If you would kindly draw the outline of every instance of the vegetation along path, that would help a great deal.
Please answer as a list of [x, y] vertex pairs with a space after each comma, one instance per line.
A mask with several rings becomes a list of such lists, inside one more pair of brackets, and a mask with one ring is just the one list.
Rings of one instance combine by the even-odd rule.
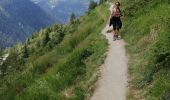
[[127, 79], [127, 64], [128, 60], [126, 54], [124, 46], [125, 46], [125, 42], [123, 40], [113, 41], [113, 36], [111, 33], [107, 33], [107, 30], [109, 30], [109, 26], [107, 24], [106, 27], [103, 29], [102, 34], [104, 34], [108, 40], [109, 44], [109, 48], [107, 54], [107, 56], [104, 63], [101, 67], [101, 76], [99, 80], [97, 89], [95, 90], [93, 95], [91, 98], [91, 100], [125, 100], [126, 98]]

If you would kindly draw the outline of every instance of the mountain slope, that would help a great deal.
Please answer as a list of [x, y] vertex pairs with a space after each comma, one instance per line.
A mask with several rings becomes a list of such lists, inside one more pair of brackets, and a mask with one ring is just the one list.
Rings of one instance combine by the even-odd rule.
[[30, 1], [28, 0], [1, 0], [0, 3], [0, 33], [1, 37], [0, 40], [0, 45], [3, 47], [7, 47], [12, 45], [19, 41], [24, 41], [27, 37], [31, 36], [32, 32], [34, 32], [40, 29], [41, 28], [51, 24], [55, 22], [56, 21], [41, 9], [41, 8]]
[[170, 68], [169, 70], [170, 62], [170, 13], [170, 1], [168, 0], [137, 0], [133, 1], [129, 0], [121, 0], [122, 8], [124, 13], [123, 22], [124, 26], [122, 32], [123, 38], [128, 42], [127, 49], [129, 53], [130, 57], [129, 67], [130, 79], [129, 88], [130, 86], [128, 97], [129, 100], [169, 100], [170, 96]]
[[5, 52], [10, 54], [3, 66], [0, 66], [1, 72], [0, 89], [1, 87], [0, 96], [0, 100], [83, 100], [90, 97], [91, 92], [93, 92], [94, 84], [96, 81], [99, 74], [98, 70], [98, 66], [102, 64], [105, 56], [104, 54], [106, 50], [107, 46], [107, 42], [105, 38], [100, 33], [102, 29], [105, 25], [108, 17], [108, 13], [106, 5], [101, 5], [90, 12], [86, 15], [77, 20], [74, 20], [73, 22], [66, 25], [55, 25], [41, 30], [28, 39], [26, 43], [16, 45]]

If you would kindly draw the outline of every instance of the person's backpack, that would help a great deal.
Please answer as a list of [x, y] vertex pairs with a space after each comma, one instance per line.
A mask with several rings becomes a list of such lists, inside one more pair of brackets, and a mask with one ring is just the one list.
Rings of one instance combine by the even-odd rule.
[[121, 12], [120, 8], [114, 7], [112, 12], [112, 16], [117, 17], [121, 17]]

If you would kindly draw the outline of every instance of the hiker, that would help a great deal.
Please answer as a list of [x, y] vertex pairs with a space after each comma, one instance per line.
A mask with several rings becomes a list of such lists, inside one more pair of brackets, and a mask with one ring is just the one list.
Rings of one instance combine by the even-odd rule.
[[121, 19], [120, 18], [122, 15], [120, 8], [120, 2], [116, 2], [112, 10], [110, 20], [110, 26], [113, 25], [113, 40], [116, 41], [114, 40], [119, 40], [119, 29], [121, 29], [122, 25]]

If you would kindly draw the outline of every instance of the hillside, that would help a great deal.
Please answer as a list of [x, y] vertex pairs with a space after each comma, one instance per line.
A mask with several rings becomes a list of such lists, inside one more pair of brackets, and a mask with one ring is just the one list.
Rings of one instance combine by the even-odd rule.
[[26, 38], [32, 35], [32, 33], [42, 28], [52, 24], [56, 21], [55, 20], [45, 12], [37, 5], [36, 5], [32, 2], [28, 0], [0, 0], [0, 38], [0, 47], [7, 47], [12, 45], [20, 41], [25, 41]]
[[92, 10], [84, 16], [79, 19], [75, 19], [70, 23], [66, 25], [61, 25], [57, 24], [41, 30], [38, 32], [33, 34], [31, 38], [27, 39], [27, 42], [22, 44], [18, 44], [11, 48], [7, 49], [4, 53], [8, 53], [9, 55], [8, 59], [3, 63], [3, 66], [0, 66], [1, 71], [0, 90], [0, 99], [3, 100], [82, 100], [90, 97], [91, 92], [93, 92], [94, 86], [93, 84], [95, 83], [98, 77], [98, 66], [102, 64], [105, 57], [104, 53], [105, 53], [107, 46], [106, 39], [102, 36], [101, 31], [105, 25], [108, 17], [108, 13], [106, 5], [101, 5]]
[[147, 100], [169, 100], [170, 96], [170, 41], [170, 1], [168, 0], [137, 0], [133, 1], [129, 0], [121, 0], [123, 12], [124, 12], [123, 22], [124, 24], [122, 31], [123, 38], [127, 41], [128, 45], [126, 46], [130, 57], [129, 66], [129, 74], [130, 72], [129, 81], [130, 81], [129, 86], [130, 88], [128, 94], [128, 99], [131, 100], [138, 100], [142, 99]]

